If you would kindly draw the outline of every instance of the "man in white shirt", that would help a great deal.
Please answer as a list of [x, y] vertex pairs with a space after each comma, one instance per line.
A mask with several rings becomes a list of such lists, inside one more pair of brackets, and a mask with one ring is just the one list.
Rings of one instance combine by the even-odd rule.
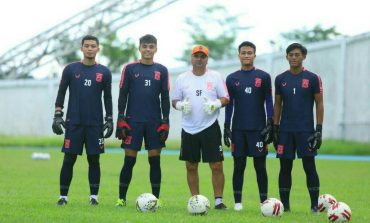
[[180, 74], [176, 81], [174, 89], [172, 93], [172, 106], [176, 109], [182, 111], [182, 129], [180, 159], [186, 161], [187, 179], [189, 188], [192, 195], [199, 195], [199, 185], [198, 164], [202, 156], [202, 162], [208, 162], [212, 172], [212, 178], [215, 200], [215, 209], [227, 209], [222, 200], [224, 186], [223, 159], [223, 151], [221, 143], [221, 131], [217, 119], [219, 113], [219, 109], [224, 106], [229, 102], [229, 97], [225, 83], [222, 77], [218, 72], [207, 69], [208, 57], [209, 52], [206, 46], [198, 45], [192, 49], [191, 61], [193, 66], [192, 71], [188, 71]]

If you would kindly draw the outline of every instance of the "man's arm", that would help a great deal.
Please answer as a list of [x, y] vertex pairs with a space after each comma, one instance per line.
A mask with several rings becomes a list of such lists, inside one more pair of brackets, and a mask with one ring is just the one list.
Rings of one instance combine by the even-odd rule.
[[316, 110], [316, 124], [322, 125], [323, 123], [324, 112], [323, 95], [322, 93], [318, 93], [314, 95], [315, 104]]
[[282, 100], [280, 95], [275, 95], [275, 99], [274, 110], [273, 115], [274, 125], [279, 125], [281, 116], [281, 114]]
[[162, 79], [161, 94], [161, 103], [162, 117], [163, 119], [167, 119], [169, 118], [170, 108], [170, 101], [169, 92], [170, 88], [169, 79], [169, 74], [167, 70], [166, 69], [165, 78]]
[[122, 72], [119, 89], [118, 108], [118, 115], [124, 115], [127, 103], [128, 94], [129, 86], [129, 79], [128, 74], [127, 67], [126, 65]]
[[109, 117], [107, 116], [112, 117], [113, 112], [111, 111], [113, 110], [112, 105], [112, 95], [111, 90], [112, 76], [110, 71], [108, 71], [108, 74], [107, 72], [104, 88], [104, 103], [106, 115], [104, 116]]
[[55, 111], [61, 111], [64, 107], [64, 103], [66, 91], [69, 85], [70, 81], [68, 75], [68, 66], [64, 68], [60, 82], [57, 96], [55, 104]]

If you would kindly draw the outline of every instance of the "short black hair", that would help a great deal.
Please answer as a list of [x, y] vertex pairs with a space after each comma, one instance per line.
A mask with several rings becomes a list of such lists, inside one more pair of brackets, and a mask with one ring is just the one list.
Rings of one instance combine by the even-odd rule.
[[98, 38], [92, 35], [87, 35], [83, 37], [81, 43], [81, 45], [83, 45], [85, 40], [92, 40], [96, 41], [96, 42], [99, 47], [99, 42]]
[[147, 34], [143, 36], [139, 39], [139, 44], [146, 43], [155, 43], [153, 44], [157, 45], [157, 41], [156, 37], [150, 34]]
[[245, 41], [241, 43], [238, 48], [238, 52], [240, 53], [240, 49], [245, 46], [246, 46], [250, 47], [254, 49], [254, 53], [256, 53], [256, 48], [255, 44], [251, 43], [253, 42], [247, 41]]
[[286, 50], [286, 54], [290, 54], [288, 53], [295, 49], [299, 49], [304, 56], [308, 55], [307, 54], [307, 50], [306, 47], [305, 47], [301, 44], [297, 43], [293, 43], [289, 45]]

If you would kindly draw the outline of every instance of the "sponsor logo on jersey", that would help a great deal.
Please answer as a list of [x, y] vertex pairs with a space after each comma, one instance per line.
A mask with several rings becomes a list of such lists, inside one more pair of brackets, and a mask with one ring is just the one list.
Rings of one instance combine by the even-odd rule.
[[154, 74], [154, 79], [156, 80], [160, 80], [161, 76], [161, 73], [159, 71], [155, 71]]
[[240, 84], [240, 82], [238, 80], [236, 83], [235, 81], [235, 86], [239, 86]]
[[134, 73], [135, 78], [138, 78], [139, 77], [139, 73], [135, 74]]
[[309, 86], [309, 79], [302, 79], [302, 88], [308, 88]]
[[70, 139], [65, 139], [64, 146], [64, 148], [69, 149], [70, 147]]
[[103, 74], [101, 73], [96, 73], [96, 81], [98, 82], [102, 82]]
[[255, 87], [261, 87], [262, 79], [260, 78], [255, 78]]
[[213, 88], [213, 82], [207, 82], [207, 90], [212, 90]]
[[80, 74], [75, 74], [75, 78], [78, 79], [80, 78]]
[[288, 84], [286, 82], [282, 82], [282, 86], [284, 87]]

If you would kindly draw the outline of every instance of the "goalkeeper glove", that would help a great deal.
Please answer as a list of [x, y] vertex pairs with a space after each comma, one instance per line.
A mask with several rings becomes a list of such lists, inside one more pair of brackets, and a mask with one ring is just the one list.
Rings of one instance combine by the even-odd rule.
[[316, 126], [316, 130], [313, 135], [308, 138], [308, 144], [310, 149], [314, 151], [320, 149], [322, 141], [322, 125], [318, 124]]
[[267, 123], [265, 127], [261, 132], [262, 139], [264, 144], [266, 145], [271, 143], [273, 140], [273, 122], [272, 118], [268, 118], [270, 119], [267, 119]]
[[222, 107], [222, 104], [220, 99], [218, 99], [212, 100], [206, 97], [203, 97], [204, 101], [203, 107], [205, 112], [209, 115], [211, 115], [218, 109]]
[[177, 101], [176, 105], [176, 109], [182, 111], [185, 115], [190, 113], [192, 109], [191, 103], [190, 102], [187, 96], [183, 101]]
[[58, 135], [64, 134], [63, 133], [63, 132], [62, 125], [64, 129], [65, 127], [65, 123], [63, 119], [63, 111], [57, 110], [59, 111], [55, 111], [52, 127], [53, 132]]
[[103, 134], [105, 130], [107, 130], [106, 135], [105, 133], [104, 138], [108, 138], [112, 135], [114, 126], [113, 128], [114, 123], [113, 125], [113, 120], [112, 116], [106, 116], [105, 118], [105, 122], [103, 128]]
[[120, 139], [121, 140], [125, 140], [128, 134], [131, 129], [130, 125], [127, 123], [127, 119], [123, 114], [119, 114], [118, 116], [117, 123], [116, 134], [116, 138]]
[[230, 129], [230, 123], [224, 123], [224, 133], [223, 137], [224, 141], [224, 145], [227, 145], [225, 146], [230, 147], [230, 142], [232, 133]]
[[165, 145], [165, 141], [167, 140], [169, 132], [169, 119], [167, 118], [163, 118], [160, 125], [157, 129], [157, 131], [159, 134], [160, 139], [163, 145]]
[[276, 151], [278, 146], [279, 140], [279, 125], [274, 125], [273, 128], [273, 144]]

